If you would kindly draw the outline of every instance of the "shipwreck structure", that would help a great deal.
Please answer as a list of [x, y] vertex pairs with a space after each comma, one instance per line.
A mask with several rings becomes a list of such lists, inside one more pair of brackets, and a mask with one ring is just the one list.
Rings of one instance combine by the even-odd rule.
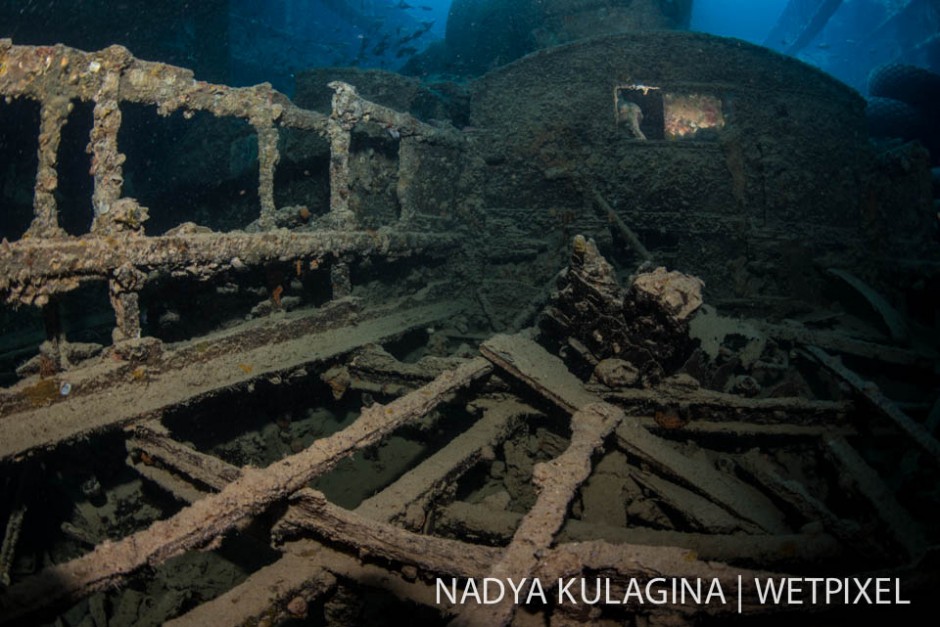
[[[0, 459], [3, 481], [0, 623], [27, 623], [41, 617], [73, 623], [270, 624], [293, 617], [340, 625], [364, 622], [362, 597], [381, 598], [433, 622], [463, 624], [680, 624], [740, 613], [759, 617], [783, 608], [758, 604], [753, 581], [789, 572], [843, 576], [877, 570], [909, 578], [911, 597], [930, 589], [936, 523], [929, 520], [940, 445], [930, 432], [938, 420], [932, 345], [871, 286], [928, 284], [931, 272], [906, 260], [930, 256], [928, 162], [914, 146], [875, 156], [866, 142], [862, 102], [853, 92], [793, 60], [738, 42], [682, 33], [635, 33], [582, 41], [534, 53], [450, 94], [411, 84], [408, 98], [379, 75], [361, 89], [335, 78], [312, 89], [330, 89], [329, 112], [299, 107], [265, 85], [239, 89], [197, 81], [184, 69], [137, 59], [121, 46], [94, 52], [0, 42], [0, 95], [36, 108], [36, 159], [31, 211], [0, 245], [0, 292], [8, 306], [40, 310], [44, 338], [9, 350], [20, 368], [0, 394]], [[255, 187], [235, 194], [256, 211], [232, 229], [229, 214], [194, 223], [186, 212], [149, 205], [128, 192], [133, 155], [122, 152], [124, 112], [140, 106], [194, 128], [227, 117], [247, 123], [254, 148], [245, 152], [244, 135], [223, 135], [232, 178], [242, 177], [245, 153], [256, 167]], [[436, 596], [436, 580], [607, 578], [622, 597], [631, 579], [702, 578], [742, 588], [742, 605], [667, 605], [463, 604]], [[89, 112], [90, 219], [84, 230], [60, 208], [64, 135], [80, 111]], [[841, 314], [818, 313], [834, 282], [866, 301], [874, 324], [836, 330]], [[902, 406], [865, 378], [886, 364], [927, 390]], [[164, 166], [175, 175], [132, 184], [141, 195], [193, 175], [185, 161]], [[108, 330], [105, 342], [76, 341], [102, 310]], [[744, 324], [703, 305], [704, 301], [760, 317]], [[415, 105], [446, 113], [462, 127], [405, 111]], [[224, 174], [195, 182], [222, 191]], [[38, 495], [63, 495], [64, 509]]]

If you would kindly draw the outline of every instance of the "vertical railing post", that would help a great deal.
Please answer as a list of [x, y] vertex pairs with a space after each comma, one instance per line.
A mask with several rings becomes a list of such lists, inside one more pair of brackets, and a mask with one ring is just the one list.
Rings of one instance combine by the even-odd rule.
[[[358, 94], [353, 86], [339, 81], [335, 81], [328, 84], [334, 91], [331, 116], [328, 122], [327, 129], [331, 150], [330, 173], [330, 221], [331, 227], [338, 230], [347, 231], [355, 229], [357, 221], [355, 214], [349, 206], [351, 190], [350, 181], [349, 160], [352, 138], [352, 129], [359, 119]], [[330, 274], [333, 298], [342, 298], [351, 294], [352, 290], [349, 263], [347, 258], [340, 256], [334, 260]]]
[[328, 84], [335, 92], [332, 101], [332, 112], [327, 128], [331, 149], [330, 174], [330, 215], [332, 226], [339, 230], [352, 230], [356, 223], [356, 216], [349, 206], [350, 189], [349, 157], [351, 146], [351, 131], [358, 118], [356, 113], [358, 96], [353, 86], [337, 81]]
[[34, 218], [27, 232], [28, 237], [51, 238], [65, 236], [64, 232], [59, 225], [56, 200], [54, 193], [58, 186], [58, 174], [57, 169], [58, 151], [61, 140], [61, 133], [72, 107], [71, 103], [66, 96], [54, 95], [42, 101], [40, 113], [40, 124], [37, 173], [34, 194]]
[[62, 370], [70, 366], [67, 355], [63, 349], [66, 342], [64, 331], [62, 327], [61, 318], [60, 302], [58, 296], [52, 296], [46, 304], [41, 307], [47, 350], [40, 349], [40, 353], [45, 353], [46, 357], [53, 360], [57, 369]]
[[140, 339], [142, 332], [140, 321], [139, 294], [138, 290], [143, 286], [145, 275], [139, 270], [127, 262], [116, 270], [113, 277], [109, 282], [109, 291], [110, 301], [116, 315], [116, 326], [112, 333], [112, 338], [114, 342], [132, 339]]
[[[94, 178], [93, 205], [95, 215], [92, 232], [98, 235], [115, 235], [139, 232], [141, 223], [146, 219], [146, 211], [132, 199], [122, 199], [123, 174], [122, 167], [126, 156], [119, 152], [118, 139], [122, 118], [120, 107], [120, 85], [122, 73], [134, 61], [129, 51], [119, 46], [111, 46], [95, 57], [89, 70], [94, 73], [101, 73], [101, 82], [94, 99], [93, 123], [88, 150], [92, 156], [92, 173]], [[143, 274], [129, 263], [116, 270], [109, 279], [109, 298], [116, 317], [116, 326], [111, 336], [115, 342], [139, 338], [141, 333], [138, 291], [143, 284]]]
[[93, 123], [88, 150], [92, 156], [91, 170], [94, 180], [93, 203], [95, 218], [92, 230], [97, 234], [111, 234], [120, 227], [109, 214], [112, 206], [121, 196], [123, 181], [122, 167], [125, 159], [118, 146], [118, 135], [122, 119], [119, 90], [122, 72], [132, 59], [130, 52], [119, 46], [110, 46], [92, 61], [92, 72], [102, 73], [101, 83], [94, 99]]
[[274, 181], [276, 166], [279, 160], [278, 142], [279, 134], [272, 120], [269, 118], [265, 120], [251, 120], [257, 132], [259, 168], [259, 193], [261, 208], [259, 219], [259, 225], [264, 230], [269, 230], [275, 228], [275, 214], [276, 208], [274, 196]]

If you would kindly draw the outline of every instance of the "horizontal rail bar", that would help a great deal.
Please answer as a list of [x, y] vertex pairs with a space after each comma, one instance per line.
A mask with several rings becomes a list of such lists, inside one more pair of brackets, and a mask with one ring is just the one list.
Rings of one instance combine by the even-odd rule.
[[296, 328], [290, 319], [253, 327], [253, 334], [271, 340], [238, 352], [224, 350], [225, 338], [203, 340], [210, 358], [201, 360], [186, 358], [192, 353], [186, 346], [165, 352], [147, 373], [147, 380], [137, 380], [133, 376], [102, 382], [82, 379], [78, 372], [69, 377], [74, 392], [65, 398], [55, 394], [53, 404], [10, 411], [0, 416], [0, 460], [10, 459], [38, 448], [54, 446], [77, 437], [159, 416], [166, 410], [203, 399], [258, 379], [285, 373], [347, 353], [369, 343], [386, 341], [412, 330], [434, 324], [459, 312], [462, 305], [447, 302], [387, 312], [380, 311], [371, 316], [364, 313], [358, 317], [358, 325], [352, 326], [348, 315], [338, 316], [330, 310], [312, 314], [325, 320], [323, 327], [279, 341], [278, 327]]
[[323, 231], [299, 233], [284, 230], [260, 233], [214, 233], [149, 237], [130, 236], [88, 237], [46, 240], [29, 238], [12, 243], [0, 243], [0, 293], [8, 302], [23, 304], [44, 304], [49, 295], [74, 289], [81, 280], [108, 278], [120, 268], [132, 267], [143, 271], [159, 269], [196, 276], [207, 276], [235, 267], [272, 261], [335, 256], [352, 253], [393, 258], [422, 254], [447, 254], [456, 242], [456, 236], [380, 229], [376, 231]]
[[86, 101], [94, 100], [104, 82], [115, 73], [120, 74], [119, 94], [121, 100], [156, 105], [160, 114], [166, 115], [178, 109], [186, 111], [206, 111], [218, 116], [233, 116], [255, 121], [277, 122], [286, 127], [318, 131], [325, 134], [328, 117], [320, 113], [299, 108], [268, 84], [237, 88], [195, 80], [191, 70], [167, 64], [136, 59], [125, 47], [115, 45], [97, 52], [87, 52], [61, 45], [49, 46], [15, 46], [8, 38], [0, 41], [0, 94], [16, 97], [28, 97], [42, 101], [53, 96]]

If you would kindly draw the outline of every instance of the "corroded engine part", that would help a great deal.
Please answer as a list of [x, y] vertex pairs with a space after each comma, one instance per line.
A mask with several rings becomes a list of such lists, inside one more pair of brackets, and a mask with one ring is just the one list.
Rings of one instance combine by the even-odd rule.
[[594, 242], [579, 235], [574, 238], [570, 265], [559, 275], [558, 288], [542, 320], [542, 329], [557, 340], [587, 350], [580, 355], [594, 365], [610, 358], [624, 360], [645, 373], [645, 382], [650, 383], [679, 367], [691, 354], [693, 343], [688, 334], [688, 320], [702, 303], [702, 283], [698, 278], [658, 268], [636, 274], [628, 290], [620, 287], [612, 267], [598, 251]]

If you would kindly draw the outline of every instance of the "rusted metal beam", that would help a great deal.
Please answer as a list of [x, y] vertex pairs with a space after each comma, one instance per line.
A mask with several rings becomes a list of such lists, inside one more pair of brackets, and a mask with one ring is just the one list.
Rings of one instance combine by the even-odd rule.
[[842, 333], [814, 330], [797, 325], [775, 324], [749, 319], [747, 323], [755, 327], [763, 333], [777, 340], [797, 343], [855, 356], [878, 362], [917, 367], [931, 367], [937, 358], [937, 354], [922, 347], [911, 349], [877, 343], [850, 337]]
[[639, 422], [653, 433], [674, 439], [679, 437], [692, 439], [745, 438], [752, 442], [783, 440], [799, 440], [816, 441], [820, 437], [828, 435], [837, 435], [848, 436], [857, 435], [856, 429], [847, 425], [834, 426], [822, 425], [764, 424], [741, 421], [726, 421], [694, 420], [687, 423], [677, 430], [659, 425], [653, 417], [642, 417]]
[[126, 158], [118, 149], [118, 134], [122, 120], [120, 89], [121, 75], [134, 59], [128, 50], [115, 46], [110, 48], [95, 61], [100, 80], [94, 95], [93, 125], [88, 149], [92, 156], [91, 174], [94, 178], [94, 189], [92, 199], [95, 217], [92, 229], [95, 233], [105, 234], [122, 230], [124, 225], [115, 221], [111, 206], [120, 199], [123, 182], [123, 164]]
[[[354, 228], [357, 218], [349, 206], [350, 186], [349, 157], [352, 139], [351, 134], [352, 125], [342, 123], [332, 118], [327, 126], [331, 153], [329, 173], [330, 177], [330, 209], [329, 218], [333, 229], [344, 230]], [[336, 106], [334, 101], [334, 110]]]
[[61, 133], [72, 107], [68, 99], [60, 96], [47, 99], [41, 104], [40, 117], [38, 162], [34, 197], [34, 218], [28, 231], [28, 235], [35, 238], [52, 237], [64, 237], [66, 232], [59, 226], [55, 192], [58, 187], [58, 173], [56, 167], [58, 160], [58, 151], [61, 140]]
[[848, 427], [846, 416], [854, 409], [852, 402], [813, 400], [796, 397], [766, 398], [749, 398], [702, 388], [691, 389], [687, 387], [672, 385], [667, 381], [650, 389], [624, 388], [613, 390], [599, 384], [591, 384], [584, 386], [590, 391], [619, 406], [631, 411], [652, 415], [655, 411], [664, 407], [675, 407], [680, 409], [684, 418], [697, 421], [726, 423], [738, 419], [756, 427], [773, 425], [797, 427]]
[[[591, 523], [571, 518], [566, 521], [558, 536], [559, 543], [602, 541], [610, 543], [683, 548], [698, 556], [700, 560], [759, 564], [763, 567], [791, 567], [795, 564], [817, 564], [822, 560], [840, 558], [845, 552], [844, 546], [827, 533], [774, 535], [760, 534], [746, 534], [694, 533], [654, 529], [646, 527], [619, 527]], [[487, 544], [504, 544], [510, 541], [523, 515], [517, 512], [493, 510], [484, 506], [457, 501], [444, 507], [437, 512], [436, 529], [449, 535], [467, 538], [484, 539]]]
[[[622, 411], [604, 403], [596, 403], [583, 406], [571, 418], [572, 436], [568, 448], [559, 456], [549, 462], [538, 464], [533, 468], [533, 480], [539, 492], [536, 502], [522, 520], [510, 544], [489, 571], [489, 576], [517, 581], [529, 579], [540, 565], [540, 557], [552, 544], [567, 515], [568, 507], [580, 485], [588, 478], [592, 469], [591, 458], [595, 451], [602, 446], [605, 439], [624, 418]], [[451, 624], [457, 626], [506, 625], [511, 621], [516, 608], [510, 598], [492, 605], [470, 605], [465, 607]]]
[[[363, 515], [363, 511], [349, 512], [328, 503], [319, 494], [306, 490], [298, 493], [302, 506], [293, 508], [287, 525], [309, 530], [339, 545], [350, 547], [361, 555], [392, 561], [390, 567], [383, 568], [305, 538], [283, 545], [284, 557], [253, 574], [246, 582], [169, 623], [176, 627], [203, 624], [208, 616], [217, 625], [236, 625], [263, 616], [290, 617], [290, 607], [298, 607], [297, 598], [310, 602], [331, 588], [333, 581], [327, 572], [386, 588], [400, 597], [445, 611], [453, 608], [428, 594], [427, 586], [414, 578], [420, 572], [427, 576], [485, 577], [490, 572], [488, 564], [504, 558], [506, 553], [461, 542], [443, 541], [401, 530]], [[638, 529], [620, 529], [587, 524], [569, 520], [559, 536], [564, 539], [592, 541], [560, 545], [541, 554], [535, 574], [545, 580], [555, 581], [560, 577], [583, 577], [599, 570], [609, 574], [615, 587], [631, 576], [645, 581], [654, 576], [717, 577], [724, 580], [728, 573], [767, 577], [769, 573], [715, 564], [712, 560], [743, 560], [765, 564], [779, 563], [786, 565], [840, 554], [840, 546], [827, 534], [778, 536], [705, 535]], [[490, 510], [458, 503], [446, 508], [444, 524], [470, 525], [469, 535], [501, 533], [503, 538], [513, 535], [524, 515]], [[753, 604], [748, 596], [743, 609], [749, 613], [768, 611]], [[722, 608], [689, 608], [687, 612], [721, 613]], [[404, 492], [392, 489], [386, 500], [395, 498]], [[628, 544], [611, 544], [598, 539], [602, 538]], [[461, 552], [457, 559], [452, 554], [454, 548]], [[205, 460], [210, 458], [200, 453], [192, 453]], [[503, 531], [493, 530], [496, 523]], [[234, 467], [218, 462], [236, 472]], [[404, 490], [410, 494], [423, 492]]]
[[[315, 548], [303, 550], [309, 560], [315, 560], [325, 569], [339, 577], [352, 581], [362, 582], [390, 593], [402, 600], [446, 611], [451, 607], [445, 598], [438, 605], [434, 582], [418, 576], [417, 569], [407, 567], [397, 570], [380, 565], [361, 561], [357, 556], [341, 552], [322, 545], [314, 545]], [[291, 544], [288, 550], [294, 552], [313, 543], [308, 541], [300, 541]]]
[[114, 46], [95, 52], [87, 52], [64, 46], [27, 46], [13, 45], [10, 39], [0, 39], [0, 65], [5, 69], [0, 75], [0, 94], [13, 97], [27, 97], [42, 101], [52, 96], [88, 101], [94, 101], [104, 85], [114, 86], [122, 100], [155, 105], [161, 115], [167, 115], [179, 109], [186, 111], [206, 111], [214, 115], [239, 117], [247, 120], [266, 119], [288, 127], [316, 131], [324, 135], [328, 116], [294, 106], [286, 97], [272, 89], [269, 84], [238, 88], [195, 80], [191, 70], [162, 63], [144, 61], [134, 58], [126, 48]]
[[682, 452], [673, 445], [651, 434], [636, 420], [627, 419], [617, 430], [617, 440], [620, 447], [628, 453], [635, 455], [663, 475], [677, 479], [682, 484], [690, 487], [740, 518], [755, 524], [765, 531], [774, 534], [785, 534], [790, 532], [783, 515], [765, 495], [729, 474], [720, 471], [701, 449], [692, 455]]
[[[185, 504], [191, 504], [205, 497], [207, 493], [197, 488], [191, 483], [181, 478], [169, 471], [141, 460], [134, 461], [130, 456], [124, 461], [134, 470], [144, 478]], [[94, 546], [94, 541], [90, 544]]]
[[566, 412], [572, 414], [584, 406], [602, 401], [599, 397], [587, 391], [581, 382], [569, 371], [560, 358], [550, 354], [543, 348], [530, 339], [519, 335], [496, 335], [481, 345], [480, 350], [485, 357]]
[[503, 551], [499, 548], [483, 547], [470, 547], [464, 542], [425, 535], [405, 530], [390, 524], [366, 518], [357, 512], [351, 512], [329, 502], [321, 493], [308, 489], [298, 493], [292, 501], [292, 509], [296, 512], [280, 522], [279, 529], [281, 533], [303, 529], [312, 531], [331, 542], [351, 547], [358, 551], [367, 550], [369, 555], [397, 562], [415, 565], [424, 570], [455, 577], [486, 576], [494, 562], [502, 556]]
[[440, 357], [428, 355], [413, 363], [399, 361], [379, 346], [368, 346], [356, 352], [344, 365], [351, 377], [350, 388], [399, 396], [395, 391], [400, 390], [407, 392], [431, 380], [446, 370], [451, 369], [464, 362], [467, 358], [455, 357]]
[[616, 226], [620, 236], [624, 238], [630, 246], [635, 254], [644, 262], [653, 262], [653, 256], [640, 240], [634, 231], [626, 224], [622, 218], [613, 208], [594, 186], [589, 187], [589, 193], [598, 208], [602, 210], [603, 215], [609, 223]]
[[[765, 496], [736, 478], [715, 468], [704, 452], [691, 456], [682, 453], [670, 443], [646, 430], [636, 416], [626, 416], [616, 431], [618, 443], [623, 450], [639, 457], [663, 474], [672, 477], [723, 507], [739, 518], [753, 523], [765, 531], [776, 534], [789, 532], [782, 515]], [[568, 371], [561, 359], [550, 354], [538, 344], [519, 335], [510, 336], [498, 335], [481, 345], [481, 352], [494, 363], [566, 411], [572, 412], [591, 403], [603, 402], [586, 390], [578, 379]]]
[[696, 531], [725, 534], [741, 531], [748, 533], [760, 533], [760, 529], [752, 523], [743, 521], [709, 500], [688, 489], [666, 480], [652, 473], [631, 468], [629, 476], [641, 486], [656, 495], [656, 500], [678, 514], [692, 530]]
[[940, 462], [940, 442], [921, 424], [913, 420], [901, 410], [872, 383], [865, 380], [856, 373], [844, 366], [841, 361], [829, 355], [823, 350], [813, 347], [806, 347], [805, 351], [814, 359], [836, 375], [854, 391], [856, 395], [862, 399], [884, 416], [888, 418], [908, 436], [911, 442], [933, 458], [934, 462]]
[[215, 457], [201, 453], [174, 440], [165, 433], [161, 433], [150, 425], [146, 424], [137, 427], [134, 431], [134, 435], [127, 443], [128, 450], [146, 453], [149, 458], [162, 461], [169, 467], [191, 479], [203, 484], [217, 491], [222, 489], [241, 475], [240, 471], [235, 467]]
[[455, 130], [447, 130], [429, 125], [408, 114], [365, 100], [359, 96], [354, 86], [341, 81], [333, 81], [327, 85], [334, 90], [331, 118], [350, 130], [357, 122], [376, 122], [390, 129], [394, 129], [400, 136], [413, 136], [423, 140], [444, 145], [459, 146], [463, 145], [463, 137]]
[[420, 508], [424, 514], [436, 493], [458, 478], [465, 472], [486, 457], [486, 450], [491, 457], [495, 449], [507, 436], [520, 417], [540, 414], [528, 405], [512, 399], [475, 401], [475, 405], [482, 410], [482, 416], [465, 431], [453, 439], [450, 443], [376, 495], [363, 501], [356, 512], [375, 520], [397, 520], [414, 508]]
[[446, 611], [452, 606], [445, 598], [438, 606], [434, 584], [427, 582], [410, 569], [399, 571], [370, 563], [364, 563], [357, 557], [311, 540], [298, 540], [284, 545], [284, 557], [252, 574], [246, 581], [220, 596], [193, 609], [181, 616], [165, 623], [166, 627], [238, 626], [269, 620], [274, 625], [288, 619], [303, 619], [296, 610], [298, 597], [304, 599], [308, 605], [332, 589], [338, 578], [366, 583], [370, 587], [382, 589], [405, 601]]
[[[337, 513], [334, 507], [317, 500], [316, 511], [328, 510], [329, 518], [319, 513], [312, 516], [303, 508], [291, 507], [275, 530], [275, 534], [293, 527], [329, 536], [338, 532], [330, 518], [345, 517], [354, 522], [342, 527], [338, 540], [341, 544], [352, 545], [358, 552], [364, 548], [371, 554], [377, 554], [380, 549], [371, 542], [375, 533], [366, 521], [387, 522], [421, 506], [437, 492], [479, 460], [483, 449], [496, 446], [519, 416], [536, 411], [521, 403], [508, 399], [501, 401], [478, 401], [484, 409], [484, 416], [446, 446], [378, 494], [362, 503], [353, 514]], [[338, 559], [345, 565], [340, 574], [349, 578], [352, 573], [369, 574], [374, 582], [376, 576], [393, 577], [391, 572], [374, 566], [360, 565], [358, 560], [324, 547], [313, 541], [301, 539], [283, 544], [284, 557], [250, 577], [248, 581], [226, 594], [195, 609], [171, 624], [178, 626], [204, 624], [203, 616], [214, 616], [217, 624], [238, 624], [284, 607], [296, 589], [308, 589], [305, 597], [309, 602], [322, 588], [316, 583], [322, 580], [324, 569], [336, 571]], [[158, 445], [141, 447], [169, 466], [210, 486], [220, 488], [241, 474], [238, 469], [213, 457], [194, 451], [157, 433], [153, 433]], [[290, 587], [277, 586], [261, 597], [257, 592], [258, 581], [273, 580], [294, 581]], [[233, 613], [232, 604], [237, 607], [238, 620], [219, 622], [219, 617]], [[396, 536], [394, 530], [380, 527], [381, 534]], [[405, 582], [389, 581], [396, 590]], [[470, 545], [462, 544], [463, 552], [474, 551]], [[299, 553], [306, 559], [301, 563], [294, 559]], [[354, 529], [365, 528], [365, 534], [355, 534]], [[144, 433], [142, 440], [151, 440], [151, 434]], [[409, 535], [409, 542], [421, 542]]]
[[808, 489], [800, 482], [781, 476], [770, 460], [765, 457], [758, 449], [753, 449], [737, 458], [738, 465], [746, 474], [754, 479], [778, 499], [787, 503], [808, 521], [817, 521], [823, 525], [828, 532], [862, 554], [870, 554], [876, 551], [871, 538], [853, 521], [839, 518], [822, 502], [810, 493]]
[[[26, 498], [32, 488], [31, 475], [34, 469], [28, 465], [24, 465], [18, 475], [14, 477], [8, 486], [12, 488], [7, 505], [9, 512], [0, 541], [0, 588], [9, 586], [11, 582], [10, 572], [13, 566], [19, 540], [28, 508]], [[5, 487], [0, 483], [0, 488]]]
[[872, 310], [877, 316], [893, 341], [899, 343], [907, 343], [910, 339], [910, 330], [906, 320], [885, 298], [869, 285], [849, 271], [837, 268], [828, 268], [826, 273], [842, 282], [856, 292], [860, 297], [866, 301]]
[[[0, 460], [96, 431], [158, 416], [166, 409], [213, 395], [260, 377], [282, 373], [340, 355], [372, 342], [379, 342], [448, 317], [460, 311], [460, 305], [452, 302], [397, 310], [359, 318], [358, 326], [349, 325], [347, 315], [330, 320], [329, 309], [304, 318], [251, 325], [246, 334], [249, 345], [241, 347], [224, 334], [167, 352], [155, 362], [152, 369], [138, 370], [112, 362], [82, 372], [74, 371], [68, 376], [72, 391], [67, 397], [58, 394], [58, 385], [52, 379], [46, 406], [36, 407], [31, 400], [36, 386], [47, 385], [43, 382], [19, 385], [25, 401], [14, 406], [15, 398], [0, 418]], [[325, 315], [328, 322], [318, 325], [312, 322]], [[287, 338], [277, 331], [281, 325], [288, 329]], [[100, 378], [103, 369], [111, 375]], [[127, 377], [115, 376], [125, 370]]]
[[[370, 577], [370, 582], [385, 578], [394, 591], [399, 589], [423, 591], [395, 578], [393, 573], [380, 567], [360, 564], [357, 559], [322, 546], [314, 541], [302, 539], [283, 543], [284, 557], [254, 574], [245, 582], [222, 596], [198, 607], [170, 623], [176, 627], [205, 624], [204, 616], [212, 616], [215, 624], [242, 624], [247, 620], [283, 610], [291, 597], [302, 594], [308, 602], [326, 589], [322, 585], [325, 570], [336, 571], [339, 562], [343, 564], [340, 574], [348, 578], [356, 574]], [[481, 401], [485, 415], [441, 450], [377, 495], [364, 501], [354, 513], [371, 521], [387, 522], [419, 507], [480, 458], [483, 449], [496, 446], [518, 416], [536, 411], [517, 401]], [[139, 448], [169, 467], [218, 490], [241, 474], [237, 468], [208, 455], [194, 451], [145, 426], [136, 428], [136, 436], [128, 446]], [[331, 529], [332, 524], [319, 515], [311, 517], [300, 508], [292, 507], [284, 517], [284, 523], [275, 528], [275, 533], [291, 526], [321, 532]], [[370, 543], [372, 531], [363, 538], [350, 533], [350, 527], [344, 527], [342, 543], [360, 540], [370, 553], [376, 549]], [[169, 486], [164, 480], [161, 484], [183, 499], [191, 493], [191, 489]], [[290, 586], [260, 584], [268, 581], [292, 581]], [[359, 527], [366, 523], [357, 518]], [[296, 561], [299, 555], [303, 556], [303, 562]], [[428, 599], [423, 593], [419, 599]]]
[[374, 231], [339, 232], [323, 231], [302, 233], [283, 231], [254, 234], [237, 232], [148, 237], [89, 237], [48, 240], [26, 239], [0, 245], [0, 291], [10, 303], [43, 304], [49, 295], [73, 289], [83, 280], [108, 278], [124, 267], [146, 272], [155, 269], [204, 277], [242, 265], [254, 265], [276, 260], [316, 259], [353, 253], [393, 258], [418, 254], [441, 255], [448, 253], [457, 240], [453, 235], [404, 232], [387, 228]]
[[352, 288], [349, 263], [344, 257], [336, 260], [332, 265], [330, 269], [330, 280], [332, 292], [332, 297], [335, 299], [347, 297], [351, 294]]
[[[328, 589], [324, 571], [355, 579], [363, 577], [373, 585], [381, 585], [408, 599], [445, 610], [450, 606], [433, 604], [424, 584], [416, 588], [412, 584], [417, 573], [481, 578], [491, 572], [490, 564], [505, 558], [506, 553], [469, 544], [424, 536], [396, 528], [364, 515], [367, 509], [384, 517], [397, 515], [401, 508], [360, 508], [355, 512], [349, 512], [329, 503], [318, 493], [304, 489], [297, 493], [300, 506], [294, 506], [279, 528], [280, 533], [289, 528], [306, 529], [339, 545], [347, 546], [364, 556], [373, 556], [393, 562], [390, 569], [371, 565], [310, 540], [298, 540], [284, 545], [285, 556], [275, 563], [258, 571], [240, 586], [176, 619], [172, 624], [176, 627], [200, 624], [210, 615], [217, 624], [238, 624], [262, 616], [287, 616], [291, 600], [301, 596], [308, 603]], [[690, 551], [703, 547], [726, 556], [735, 554], [734, 549], [742, 547], [742, 537], [717, 538], [675, 533], [659, 539], [659, 544], [676, 545], [689, 540], [693, 544], [685, 549], [618, 546], [601, 543], [586, 545], [563, 545], [545, 554], [552, 568], [568, 569], [571, 565], [553, 558], [554, 552], [578, 556], [588, 569], [600, 557], [593, 551], [601, 547], [626, 558], [623, 565], [605, 569], [616, 577], [650, 577], [649, 566], [680, 555], [688, 572], [700, 572], [702, 568], [715, 569], [718, 574], [729, 568], [717, 565], [701, 566]], [[750, 544], [743, 538], [743, 553], [750, 557], [770, 551], [776, 556], [795, 553], [793, 545], [811, 545], [821, 551], [828, 545], [817, 538], [759, 536]], [[389, 489], [378, 496], [376, 501], [404, 502], [426, 493], [425, 488], [414, 488], [414, 482], [403, 478], [401, 489]], [[554, 501], [568, 491], [558, 490], [558, 481], [546, 479], [548, 496], [541, 507], [553, 517], [564, 517], [565, 509]], [[418, 468], [426, 467], [422, 474], [446, 477], [448, 472], [440, 472], [432, 457]], [[545, 567], [546, 560], [538, 560], [539, 575], [556, 580], [555, 571]], [[631, 559], [640, 554], [647, 555], [641, 572], [630, 566]], [[642, 544], [651, 543], [641, 530], [618, 530], [624, 534], [639, 533]], [[395, 563], [413, 569], [410, 575], [402, 577]], [[532, 538], [552, 533], [542, 527]], [[585, 572], [573, 573], [563, 570], [560, 575], [585, 576]], [[464, 447], [455, 440], [445, 450]], [[513, 515], [513, 530], [521, 515]], [[207, 483], [223, 483], [225, 479], [218, 478]], [[566, 477], [565, 482], [577, 481], [577, 477]], [[208, 455], [191, 453], [206, 460]], [[593, 526], [580, 524], [585, 530]]]
[[276, 208], [274, 194], [274, 182], [276, 166], [280, 159], [278, 147], [279, 135], [277, 128], [271, 118], [260, 118], [254, 117], [252, 121], [257, 135], [259, 174], [259, 186], [258, 190], [261, 209], [258, 223], [262, 230], [269, 230], [275, 228], [275, 216]]
[[[357, 551], [392, 559], [433, 572], [458, 573], [462, 576], [484, 576], [487, 563], [498, 557], [499, 551], [411, 533], [383, 523], [433, 488], [427, 483], [403, 478], [371, 500], [371, 504], [350, 512], [326, 502], [320, 493], [307, 489], [299, 491], [295, 503], [275, 529], [275, 534], [309, 530]], [[215, 625], [240, 625], [263, 616], [300, 617], [290, 611], [291, 601], [299, 597], [310, 603], [331, 589], [336, 582], [330, 571], [348, 578], [364, 577], [373, 585], [379, 580], [387, 580], [393, 591], [415, 590], [403, 580], [392, 581], [393, 572], [378, 566], [362, 564], [358, 558], [326, 547], [313, 540], [301, 539], [282, 544], [282, 558], [249, 576], [247, 580], [226, 593], [167, 623], [175, 627], [206, 624], [207, 620]], [[221, 460], [188, 448], [160, 433], [160, 426], [138, 427], [128, 447], [143, 451], [177, 471], [219, 490], [242, 474], [239, 469]], [[206, 496], [172, 474], [138, 463], [134, 467], [145, 476], [184, 501], [192, 503]], [[442, 468], [443, 456], [441, 462], [427, 460], [416, 469], [420, 475], [434, 475], [441, 483], [454, 473]], [[431, 603], [426, 584], [419, 584], [417, 601]], [[492, 429], [494, 420], [477, 422], [468, 432]], [[517, 413], [511, 409], [506, 412], [496, 412], [496, 422], [502, 424]], [[455, 440], [444, 450], [466, 447]], [[522, 405], [510, 403], [511, 408], [531, 410]], [[459, 468], [464, 465], [458, 459], [454, 465]]]
[[351, 454], [376, 443], [399, 427], [422, 417], [452, 394], [490, 373], [492, 367], [485, 359], [478, 358], [442, 375], [426, 386], [385, 406], [377, 404], [365, 409], [353, 424], [330, 436], [316, 441], [305, 450], [262, 469], [244, 469], [240, 477], [218, 493], [206, 497], [168, 519], [156, 522], [148, 528], [115, 542], [98, 545], [93, 551], [77, 559], [47, 568], [37, 575], [15, 585], [0, 595], [0, 613], [6, 621], [21, 619], [42, 609], [81, 598], [98, 590], [117, 585], [144, 566], [155, 566], [176, 555], [207, 545], [243, 520], [258, 515], [273, 503], [283, 500]]
[[167, 627], [201, 627], [206, 625], [229, 626], [256, 624], [263, 615], [270, 620], [272, 625], [291, 618], [304, 618], [288, 610], [289, 601], [298, 597], [311, 601], [331, 589], [336, 584], [336, 578], [324, 568], [315, 568], [315, 576], [310, 576], [311, 566], [319, 564], [318, 554], [321, 550], [327, 551], [314, 542], [297, 542], [296, 550], [288, 551], [273, 564], [263, 567], [249, 576], [245, 581], [213, 600], [203, 604], [176, 618], [163, 624]]

